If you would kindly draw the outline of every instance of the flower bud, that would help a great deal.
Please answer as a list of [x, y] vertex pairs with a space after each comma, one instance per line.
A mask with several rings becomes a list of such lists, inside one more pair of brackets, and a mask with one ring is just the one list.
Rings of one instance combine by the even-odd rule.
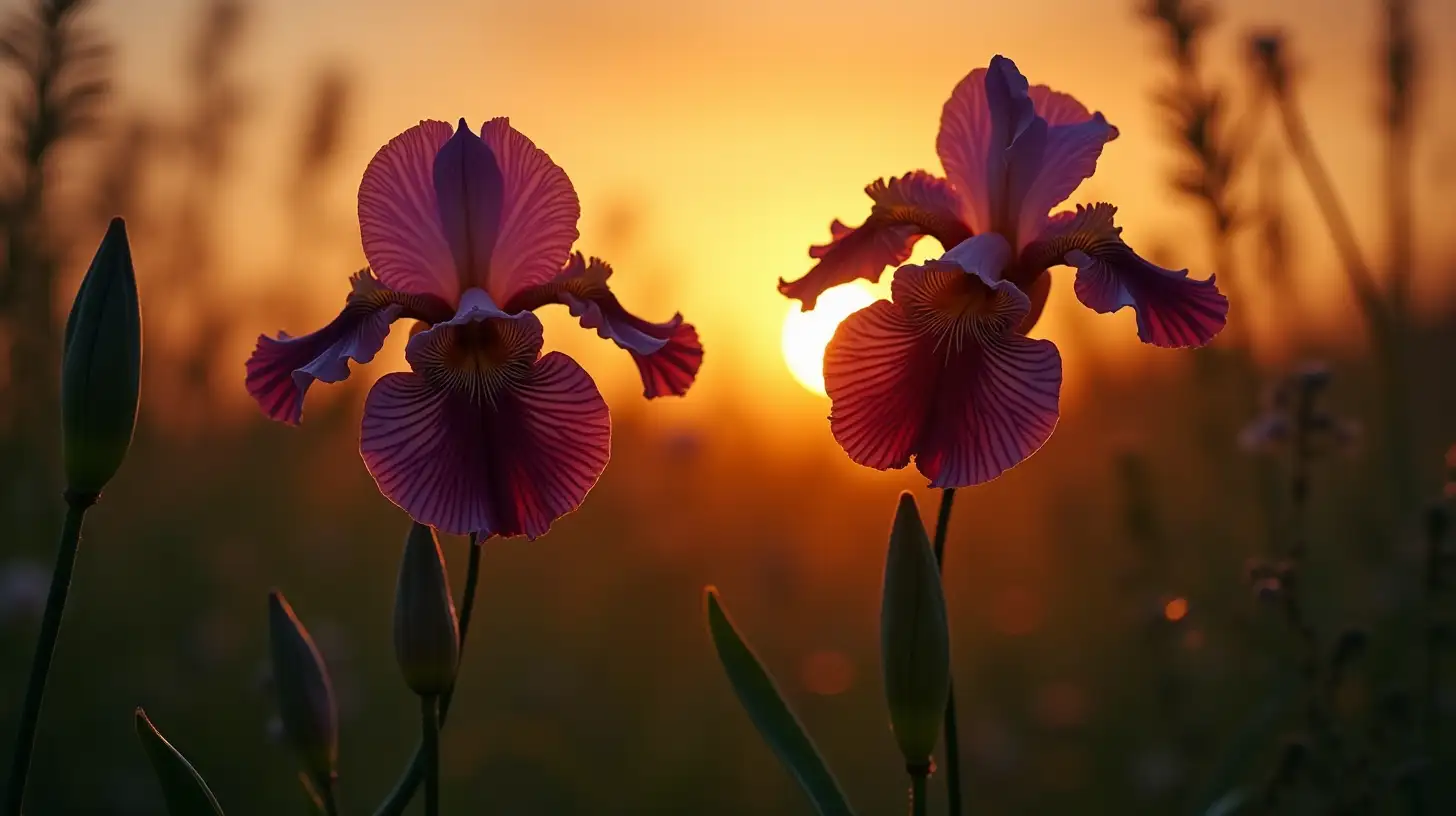
[[324, 785], [331, 784], [335, 776], [338, 749], [337, 710], [328, 673], [322, 658], [312, 639], [282, 594], [275, 590], [269, 596], [269, 630], [274, 679], [283, 731], [288, 741], [299, 753], [309, 774]]
[[443, 556], [434, 532], [430, 527], [414, 523], [407, 537], [398, 578], [394, 623], [394, 641], [397, 660], [407, 684], [416, 693], [422, 696], [437, 696], [453, 687], [459, 657], [458, 624]]
[[906, 492], [901, 495], [890, 538], [885, 571], [881, 617], [881, 645], [885, 687], [892, 728], [908, 766], [928, 763], [938, 739], [950, 691], [950, 651], [947, 616], [938, 567], [912, 494]]
[[112, 221], [76, 295], [66, 326], [61, 379], [61, 396], [65, 467], [68, 489], [75, 494], [98, 494], [117, 471], [129, 448], [137, 415], [142, 347], [141, 319], [135, 275], [123, 220], [117, 218]]

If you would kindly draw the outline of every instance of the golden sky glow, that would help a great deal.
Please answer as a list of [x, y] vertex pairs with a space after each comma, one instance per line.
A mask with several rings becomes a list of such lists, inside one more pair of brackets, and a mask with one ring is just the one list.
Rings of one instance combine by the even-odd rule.
[[[785, 303], [773, 285], [808, 270], [807, 247], [826, 240], [831, 218], [857, 224], [868, 211], [862, 187], [877, 177], [923, 168], [940, 172], [933, 145], [941, 106], [957, 79], [998, 52], [1011, 56], [1030, 79], [1072, 93], [1119, 126], [1123, 135], [1105, 151], [1095, 178], [1072, 201], [1112, 200], [1133, 246], [1163, 245], [1172, 261], [1207, 276], [1202, 242], [1178, 243], [1177, 236], [1198, 234], [1197, 222], [1166, 185], [1173, 158], [1149, 96], [1161, 80], [1154, 35], [1125, 0], [1029, 0], [1004, 4], [933, 0], [910, 7], [867, 0], [661, 0], [500, 2], [359, 0], [264, 1], [258, 4], [245, 73], [263, 89], [247, 138], [246, 166], [225, 223], [224, 254], [241, 260], [233, 278], [261, 292], [292, 288], [317, 301], [320, 318], [338, 301], [351, 268], [323, 269], [307, 284], [283, 277], [281, 213], [265, 204], [283, 187], [276, 160], [303, 105], [304, 78], [324, 63], [349, 64], [361, 88], [341, 170], [329, 189], [337, 211], [351, 214], [360, 172], [377, 146], [421, 118], [482, 120], [505, 114], [568, 171], [582, 200], [581, 249], [607, 257], [618, 271], [613, 283], [628, 307], [653, 320], [680, 310], [700, 328], [708, 351], [698, 399], [755, 383], [778, 411], [776, 393], [796, 391], [780, 351]], [[1292, 30], [1310, 118], [1342, 191], [1353, 201], [1371, 201], [1377, 188], [1376, 3], [1359, 0], [1236, 0], [1214, 44], [1224, 78], [1240, 78], [1241, 34], [1257, 24], [1285, 24]], [[196, 6], [189, 0], [119, 0], [101, 4], [97, 20], [120, 39], [124, 93], [166, 110]], [[1430, 44], [1422, 159], [1436, 170], [1423, 175], [1425, 199], [1449, 193], [1456, 157], [1451, 150], [1456, 58]], [[611, 400], [637, 391], [630, 360], [559, 314], [547, 320], [548, 344], [582, 356]], [[1094, 319], [1068, 307], [1071, 276], [1061, 275], [1039, 334], [1066, 341], [1068, 317], [1099, 328], [1075, 330], [1081, 341], [1132, 345], [1132, 316]], [[1305, 276], [1328, 275], [1333, 256], [1312, 224], [1299, 260]], [[1422, 3], [1422, 31], [1456, 31], [1456, 3]], [[1311, 297], [1328, 303], [1345, 298], [1340, 286], [1320, 286]], [[1360, 218], [1362, 236], [1378, 247], [1379, 221]], [[1063, 342], [1073, 390], [1077, 351]], [[1308, 210], [1302, 190], [1290, 185], [1293, 207]], [[935, 252], [928, 240], [916, 255]]]

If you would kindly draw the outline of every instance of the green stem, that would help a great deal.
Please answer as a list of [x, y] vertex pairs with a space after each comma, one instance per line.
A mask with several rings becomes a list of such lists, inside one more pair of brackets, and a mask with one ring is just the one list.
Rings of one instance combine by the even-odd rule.
[[66, 602], [79, 545], [85, 512], [97, 499], [97, 494], [80, 494], [68, 492], [65, 497], [68, 506], [38, 640], [32, 663], [12, 764], [6, 789], [3, 816], [20, 816], [43, 697]]
[[910, 799], [910, 810], [911, 816], [926, 816], [928, 807], [927, 796], [927, 773], [913, 771], [909, 774], [911, 778]]
[[[947, 699], [944, 722], [945, 763], [947, 767], [947, 796], [950, 816], [960, 816], [962, 809], [958, 730], [953, 688], [953, 683]], [[955, 494], [955, 488], [942, 489], [933, 547], [938, 568], [943, 568], [944, 552]]]
[[[418, 789], [425, 771], [424, 745], [417, 746], [409, 764], [391, 792], [375, 812], [375, 816], [401, 816]], [[465, 586], [460, 609], [459, 629], [460, 633], [460, 652], [462, 660], [478, 584], [483, 545], [473, 533], [470, 538], [470, 547]], [[438, 724], [443, 726], [453, 697], [453, 689], [440, 695]]]
[[432, 695], [421, 697], [422, 744], [424, 750], [425, 816], [439, 816], [439, 737], [438, 698]]

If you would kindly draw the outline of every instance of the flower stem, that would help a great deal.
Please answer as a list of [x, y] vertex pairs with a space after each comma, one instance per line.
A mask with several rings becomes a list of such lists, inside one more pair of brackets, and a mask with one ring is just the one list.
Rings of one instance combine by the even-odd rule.
[[[947, 787], [949, 816], [962, 816], [962, 806], [957, 718], [955, 711], [953, 684], [947, 699], [944, 722], [945, 763], [947, 767]], [[944, 551], [955, 494], [955, 488], [945, 488], [942, 492], [933, 546], [937, 567], [943, 569]]]
[[922, 770], [915, 769], [910, 772], [911, 783], [910, 794], [910, 816], [926, 816], [928, 807], [927, 796], [927, 774]]
[[[424, 745], [417, 746], [408, 766], [387, 798], [375, 812], [375, 816], [401, 816], [418, 789], [423, 778], [425, 769]], [[483, 545], [473, 533], [470, 538], [470, 546], [465, 585], [459, 615], [460, 653], [462, 660], [478, 584]], [[441, 695], [438, 702], [438, 725], [443, 726], [453, 695], [453, 689]]]
[[97, 501], [97, 494], [80, 494], [67, 491], [66, 498], [68, 506], [38, 640], [34, 655], [21, 715], [21, 721], [5, 795], [3, 811], [4, 816], [20, 816], [43, 697], [66, 602], [79, 545], [85, 512]]
[[435, 696], [421, 696], [422, 743], [424, 758], [425, 816], [439, 816], [439, 728], [438, 707], [439, 699]]

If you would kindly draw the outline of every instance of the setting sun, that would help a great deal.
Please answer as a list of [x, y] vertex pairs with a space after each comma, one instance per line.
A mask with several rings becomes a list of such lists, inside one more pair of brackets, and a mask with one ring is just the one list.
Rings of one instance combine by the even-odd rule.
[[783, 357], [790, 372], [802, 386], [813, 393], [824, 395], [823, 360], [825, 349], [839, 324], [852, 313], [874, 302], [878, 298], [866, 285], [856, 282], [827, 290], [819, 298], [815, 309], [807, 312], [801, 311], [796, 301], [790, 308], [783, 323], [781, 343]]

